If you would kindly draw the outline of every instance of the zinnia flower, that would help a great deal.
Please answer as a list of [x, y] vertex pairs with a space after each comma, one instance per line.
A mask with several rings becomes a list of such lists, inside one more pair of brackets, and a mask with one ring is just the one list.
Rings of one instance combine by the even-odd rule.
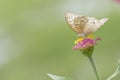
[[118, 3], [120, 3], [120, 0], [113, 0], [116, 1]]
[[73, 48], [73, 50], [84, 50], [89, 48], [92, 47], [97, 44], [100, 39], [101, 38], [96, 38], [95, 40], [93, 35], [88, 35], [88, 36], [84, 38], [80, 38], [75, 41], [74, 43], [76, 44]]

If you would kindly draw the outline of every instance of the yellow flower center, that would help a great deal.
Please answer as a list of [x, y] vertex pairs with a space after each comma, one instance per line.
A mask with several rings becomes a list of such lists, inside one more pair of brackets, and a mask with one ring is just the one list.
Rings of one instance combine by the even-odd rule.
[[73, 42], [76, 44], [79, 42], [82, 42], [82, 40], [85, 40], [83, 39], [88, 38], [93, 39], [94, 37], [94, 35], [93, 34], [89, 34], [87, 37], [83, 37], [79, 38]]
[[84, 38], [79, 38], [73, 42], [76, 44], [77, 44], [77, 43], [82, 41]]
[[92, 34], [90, 34], [86, 37], [92, 39], [94, 38], [94, 35]]

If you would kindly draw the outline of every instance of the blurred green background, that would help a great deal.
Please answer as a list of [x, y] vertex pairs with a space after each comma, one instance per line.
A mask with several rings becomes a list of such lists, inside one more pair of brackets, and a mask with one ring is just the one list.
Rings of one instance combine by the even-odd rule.
[[[88, 16], [93, 16], [100, 19], [100, 18], [107, 17], [111, 19], [94, 34], [98, 37], [102, 37], [102, 41], [97, 45], [95, 51], [94, 50], [94, 55], [102, 80], [105, 80], [108, 76], [112, 74], [116, 68], [118, 64], [118, 62], [117, 62], [120, 58], [120, 4], [110, 0], [0, 0], [0, 80], [51, 80], [47, 75], [47, 73], [55, 74], [60, 76], [64, 76], [73, 78], [73, 80], [96, 80], [96, 78], [93, 71], [91, 66], [87, 58], [84, 56], [78, 51], [73, 51], [72, 48], [74, 44], [73, 43], [77, 38], [77, 37], [76, 33], [71, 30], [65, 20], [64, 15], [65, 11], [71, 11], [80, 14]], [[113, 79], [116, 80], [120, 80], [120, 75]]]

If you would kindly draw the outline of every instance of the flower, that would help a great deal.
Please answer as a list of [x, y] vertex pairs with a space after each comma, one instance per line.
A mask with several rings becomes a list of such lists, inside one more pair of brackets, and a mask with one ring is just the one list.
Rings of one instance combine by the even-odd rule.
[[73, 48], [73, 50], [84, 50], [94, 46], [95, 45], [96, 45], [99, 40], [102, 40], [99, 38], [94, 39], [94, 36], [91, 34], [86, 37], [77, 39], [74, 43], [76, 44]]
[[120, 3], [120, 0], [114, 0], [115, 2]]

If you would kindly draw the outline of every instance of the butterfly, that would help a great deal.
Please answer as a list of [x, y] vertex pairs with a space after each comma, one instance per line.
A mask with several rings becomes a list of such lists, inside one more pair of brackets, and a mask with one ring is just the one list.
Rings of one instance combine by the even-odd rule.
[[65, 14], [65, 18], [67, 22], [73, 31], [74, 30], [77, 34], [78, 32], [78, 36], [80, 37], [84, 37], [92, 33], [97, 31], [104, 23], [108, 21], [108, 18], [104, 18], [99, 20], [93, 17], [88, 17], [84, 16], [69, 12], [66, 12]]

